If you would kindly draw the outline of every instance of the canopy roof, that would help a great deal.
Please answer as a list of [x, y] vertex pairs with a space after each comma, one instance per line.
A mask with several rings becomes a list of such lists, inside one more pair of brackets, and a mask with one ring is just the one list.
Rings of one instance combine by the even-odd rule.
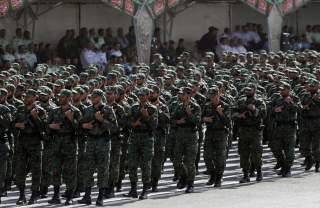
[[[139, 7], [146, 1], [146, 4], [152, 17], [156, 17], [162, 14], [166, 10], [171, 9], [176, 6], [180, 4], [188, 3], [193, 2], [200, 2], [204, 3], [209, 2], [214, 2], [218, 0], [0, 0], [0, 17], [8, 15], [13, 14], [19, 9], [31, 3], [37, 2], [42, 4], [45, 3], [79, 3], [86, 4], [99, 3], [103, 2], [131, 16], [134, 16]], [[239, 0], [264, 15], [268, 15], [274, 5], [275, 6], [278, 7], [283, 16], [291, 12], [296, 10], [308, 2], [310, 0]]]

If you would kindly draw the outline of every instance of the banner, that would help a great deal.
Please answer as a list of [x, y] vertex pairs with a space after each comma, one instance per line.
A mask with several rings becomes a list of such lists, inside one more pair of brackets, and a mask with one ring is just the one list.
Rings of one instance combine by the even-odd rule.
[[155, 2], [153, 6], [153, 10], [155, 15], [157, 16], [163, 12], [165, 8], [165, 0], [159, 0], [155, 1]]
[[268, 6], [266, 1], [264, 0], [259, 0], [258, 7], [258, 9], [261, 13], [266, 14], [267, 12], [267, 10]]
[[0, 4], [0, 16], [4, 16], [7, 15], [9, 8], [9, 4], [8, 0], [2, 0]]
[[18, 9], [22, 6], [23, 6], [23, 0], [11, 0], [11, 7], [13, 10], [17, 10]]
[[112, 6], [116, 8], [121, 9], [123, 2], [122, 0], [111, 0], [110, 2]]
[[125, 0], [125, 11], [128, 15], [133, 16], [135, 12], [135, 6], [132, 0]]

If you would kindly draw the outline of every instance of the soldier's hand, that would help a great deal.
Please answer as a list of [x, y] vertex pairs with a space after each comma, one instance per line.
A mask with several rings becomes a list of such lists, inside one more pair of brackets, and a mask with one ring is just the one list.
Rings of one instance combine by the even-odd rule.
[[69, 110], [65, 112], [65, 114], [69, 121], [73, 121], [74, 117], [74, 112], [70, 110]]
[[223, 112], [224, 109], [220, 104], [216, 109], [219, 114], [221, 115], [225, 114]]
[[23, 123], [16, 123], [15, 126], [16, 128], [21, 129], [25, 129], [25, 124]]
[[310, 110], [310, 109], [309, 105], [303, 105], [303, 109], [306, 110]]
[[141, 112], [144, 117], [149, 117], [149, 114], [147, 108], [143, 108], [142, 107]]
[[191, 115], [192, 114], [192, 110], [190, 106], [189, 105], [186, 107], [186, 111], [188, 115]]
[[89, 129], [89, 130], [93, 129], [94, 125], [93, 127], [93, 121], [90, 122], [86, 123], [84, 123], [82, 124], [82, 128], [85, 129]]
[[31, 112], [31, 116], [35, 119], [37, 118], [39, 113], [38, 114], [38, 110], [34, 108]]
[[246, 119], [246, 114], [245, 116], [246, 112], [242, 112], [244, 113], [239, 114], [239, 118]]
[[177, 125], [178, 124], [182, 124], [186, 123], [185, 118], [180, 118], [182, 119], [176, 120]]
[[204, 116], [203, 121], [207, 123], [212, 123], [213, 122], [213, 118], [211, 117], [205, 117]]
[[282, 107], [281, 106], [276, 108], [273, 110], [277, 113], [282, 112]]
[[95, 113], [95, 117], [98, 121], [102, 122], [104, 118], [103, 117], [103, 113], [102, 115], [101, 111], [99, 111]]
[[249, 104], [247, 107], [249, 110], [254, 111], [256, 110], [256, 106], [253, 104]]
[[54, 124], [49, 124], [49, 128], [55, 130], [60, 130], [61, 128], [61, 123], [52, 123]]
[[285, 98], [285, 102], [288, 103], [292, 103], [292, 98], [289, 96]]

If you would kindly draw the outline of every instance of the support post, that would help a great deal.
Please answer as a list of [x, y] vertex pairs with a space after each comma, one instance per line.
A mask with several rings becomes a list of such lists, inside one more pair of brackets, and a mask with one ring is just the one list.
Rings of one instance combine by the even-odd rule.
[[282, 30], [283, 18], [278, 7], [274, 5], [267, 19], [268, 31], [269, 49], [271, 51], [276, 52], [280, 50], [280, 39]]

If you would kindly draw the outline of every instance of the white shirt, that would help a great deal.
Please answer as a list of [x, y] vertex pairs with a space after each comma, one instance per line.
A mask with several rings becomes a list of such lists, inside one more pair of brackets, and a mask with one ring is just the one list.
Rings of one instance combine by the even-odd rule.
[[261, 39], [258, 33], [254, 31], [250, 31], [248, 32], [251, 38], [251, 41], [252, 39], [255, 43], [259, 43], [261, 40]]
[[237, 46], [239, 47], [235, 47], [235, 48], [239, 54], [243, 54], [241, 53], [246, 54], [247, 52], [247, 51], [245, 47], [243, 46]]
[[111, 55], [115, 56], [116, 57], [122, 57], [122, 52], [120, 50], [114, 51], [116, 50], [111, 50]]
[[107, 62], [106, 53], [102, 51], [98, 51], [97, 53], [96, 51], [96, 57], [97, 65], [98, 63], [100, 67], [101, 66], [104, 71], [107, 65]]
[[232, 33], [231, 38], [232, 39], [241, 39], [242, 41], [243, 36], [242, 38], [242, 33], [239, 31]]
[[11, 63], [13, 63], [15, 60], [16, 59], [14, 55], [10, 53], [8, 53], [6, 52], [2, 57], [2, 59]]
[[87, 49], [83, 49], [81, 52], [80, 56], [80, 60], [83, 68], [87, 68], [89, 66], [93, 64], [96, 64], [97, 60], [96, 57], [96, 53], [94, 51]]
[[18, 47], [25, 44], [24, 43], [24, 42], [22, 38], [18, 38], [17, 37], [13, 38], [12, 42], [12, 46], [14, 50], [18, 50]]
[[218, 56], [219, 57], [221, 58], [223, 54], [223, 53], [227, 53], [231, 51], [231, 47], [229, 45], [225, 45], [219, 44], [216, 50], [216, 52]]
[[98, 50], [99, 49], [103, 46], [102, 45], [106, 44], [105, 43], [105, 41], [104, 37], [103, 37], [100, 36], [96, 38], [99, 40], [95, 41], [95, 37], [91, 37], [90, 40]]
[[34, 68], [36, 63], [37, 63], [37, 58], [35, 54], [31, 52], [27, 52], [25, 55], [25, 59], [28, 64], [28, 66], [32, 69]]

